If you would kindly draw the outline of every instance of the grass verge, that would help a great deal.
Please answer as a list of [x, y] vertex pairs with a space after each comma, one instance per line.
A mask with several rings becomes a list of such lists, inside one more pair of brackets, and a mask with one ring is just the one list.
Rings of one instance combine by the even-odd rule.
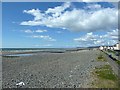
[[106, 50], [110, 53], [116, 54], [114, 53], [117, 53], [113, 50]]
[[119, 66], [120, 64], [120, 60], [116, 60], [116, 62]]
[[96, 68], [95, 74], [96, 72], [97, 76], [103, 79], [116, 80], [117, 80], [116, 76], [114, 75], [112, 69], [109, 65], [106, 65], [100, 68]]
[[93, 87], [102, 88], [118, 88], [118, 77], [113, 73], [112, 68], [108, 65], [107, 65], [97, 68], [96, 67], [93, 73], [96, 79], [95, 79], [94, 83], [91, 83], [95, 86]]

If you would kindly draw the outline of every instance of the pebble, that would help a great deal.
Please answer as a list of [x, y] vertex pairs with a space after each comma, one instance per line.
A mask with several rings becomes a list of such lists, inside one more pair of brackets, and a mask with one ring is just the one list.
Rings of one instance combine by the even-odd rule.
[[72, 77], [72, 75], [68, 76], [71, 77]]
[[[67, 87], [74, 88], [79, 88], [87, 86], [89, 86], [89, 82], [93, 80], [93, 78], [91, 78], [90, 74], [94, 68], [103, 64], [99, 62], [100, 63], [95, 62], [95, 60], [92, 56], [92, 55], [88, 55], [88, 52], [86, 55], [82, 53], [82, 55], [77, 57], [73, 58], [74, 54], [73, 56], [68, 54], [67, 56], [63, 56], [59, 58], [59, 61], [58, 58], [56, 63], [56, 58], [53, 57], [59, 57], [56, 55], [50, 57], [54, 59], [52, 59], [46, 58], [48, 56], [45, 56], [46, 60], [49, 60], [49, 64], [48, 62], [45, 66], [43, 62], [42, 65], [40, 61], [36, 63], [37, 60], [33, 60], [35, 61], [29, 60], [30, 61], [34, 63], [34, 61], [36, 65], [33, 64], [35, 69], [32, 73], [33, 68], [31, 68], [30, 66], [28, 70], [27, 66], [23, 67], [23, 71], [21, 70], [16, 76], [16, 78], [12, 78], [12, 74], [10, 71], [11, 76], [12, 80], [11, 78], [8, 82], [10, 83], [5, 83], [5, 85], [3, 86], [7, 87], [11, 86], [12, 87], [16, 87], [15, 83], [12, 83], [15, 81], [19, 83], [21, 82], [19, 81], [24, 81], [25, 83], [21, 85], [28, 87], [45, 88], [45, 87], [50, 88], [48, 87], [61, 88]], [[82, 58], [81, 58], [79, 57], [86, 57], [84, 58], [88, 57], [88, 56], [90, 57], [86, 60], [83, 60], [82, 62]], [[32, 69], [30, 72], [29, 70], [30, 68]], [[80, 59], [81, 61], [79, 61], [78, 57]], [[73, 59], [74, 60], [75, 63], [73, 63]], [[92, 54], [91, 51], [89, 52]], [[26, 71], [28, 72], [23, 72]], [[40, 57], [39, 59], [41, 59]], [[23, 66], [25, 65], [21, 65]], [[48, 65], [50, 66], [47, 66]]]

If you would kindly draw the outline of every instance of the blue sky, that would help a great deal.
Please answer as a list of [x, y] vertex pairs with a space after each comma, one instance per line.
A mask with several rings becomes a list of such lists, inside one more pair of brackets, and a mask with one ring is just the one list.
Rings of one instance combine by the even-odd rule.
[[3, 43], [3, 48], [51, 48], [56, 47], [54, 48], [60, 47], [58, 48], [65, 47], [84, 47], [91, 46], [108, 45], [112, 45], [116, 43], [118, 38], [118, 34], [117, 23], [118, 25], [117, 18], [117, 11], [116, 4], [110, 3], [81, 3], [75, 2], [77, 3], [69, 2], [64, 3], [60, 2], [45, 2], [27, 3], [23, 2], [15, 3], [10, 2], [10, 3], [7, 2], [2, 4], [2, 20], [3, 18], [2, 22], [3, 28], [2, 26], [3, 33], [2, 31]]

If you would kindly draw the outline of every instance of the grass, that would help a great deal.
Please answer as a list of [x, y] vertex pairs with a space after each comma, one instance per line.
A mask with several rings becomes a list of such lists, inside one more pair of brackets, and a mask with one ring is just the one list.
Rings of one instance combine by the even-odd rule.
[[118, 51], [110, 50], [106, 50], [110, 53], [112, 53], [119, 56], [120, 54], [120, 52]]
[[120, 64], [120, 60], [116, 60], [116, 62], [119, 66]]
[[115, 54], [116, 52], [112, 50], [106, 50], [109, 52]]
[[97, 76], [103, 79], [116, 80], [117, 80], [117, 78], [113, 73], [112, 68], [108, 65], [106, 65], [100, 68], [96, 68], [95, 74], [96, 72]]
[[[106, 65], [99, 67], [95, 68], [95, 71], [94, 69], [93, 74], [95, 79], [92, 83], [92, 87], [95, 88], [119, 88], [118, 81], [119, 83], [119, 79], [118, 76], [114, 74], [112, 69], [110, 65]], [[97, 61], [107, 61], [107, 60], [102, 53], [100, 53], [97, 58]], [[120, 65], [120, 61], [117, 60], [116, 62]]]
[[98, 59], [103, 59], [103, 57], [104, 56], [100, 55], [99, 54]]
[[104, 65], [106, 66], [103, 66], [99, 68], [95, 68], [95, 71], [93, 73], [96, 79], [97, 80], [92, 83], [94, 86], [94, 87], [101, 88], [118, 88], [118, 77], [113, 73], [112, 68], [108, 65]]
[[[110, 52], [111, 52], [115, 54], [118, 53], [120, 56], [120, 52], [109, 50], [107, 51]], [[120, 60], [115, 59], [115, 61], [119, 66], [120, 64]]]
[[101, 53], [97, 58], [97, 61], [107, 61]]

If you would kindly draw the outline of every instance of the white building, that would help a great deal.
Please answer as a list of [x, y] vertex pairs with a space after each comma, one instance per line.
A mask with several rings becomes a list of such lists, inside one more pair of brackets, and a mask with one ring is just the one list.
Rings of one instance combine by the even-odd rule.
[[110, 49], [113, 50], [114, 50], [114, 47], [111, 46]]
[[110, 49], [112, 48], [108, 46], [107, 49], [111, 50]]
[[100, 46], [99, 49], [102, 50], [105, 48], [102, 46]]
[[99, 49], [102, 50], [120, 50], [120, 42], [118, 43], [113, 46], [100, 46]]
[[113, 50], [120, 50], [120, 43], [116, 43], [118, 44], [115, 44], [113, 48], [115, 49]]

